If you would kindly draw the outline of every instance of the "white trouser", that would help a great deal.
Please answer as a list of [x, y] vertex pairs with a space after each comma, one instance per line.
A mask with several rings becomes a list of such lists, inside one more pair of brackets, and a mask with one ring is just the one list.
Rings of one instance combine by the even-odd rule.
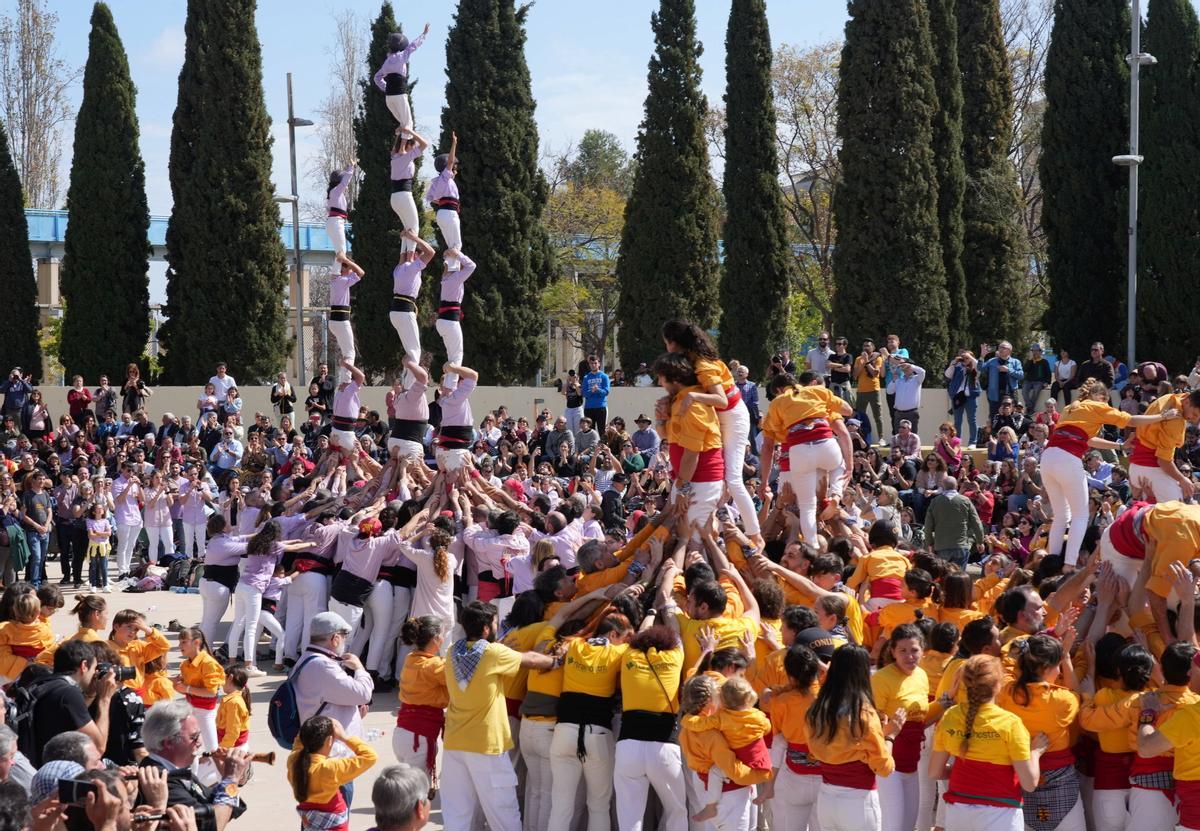
[[206, 527], [204, 523], [191, 523], [183, 522], [183, 538], [184, 542], [183, 553], [187, 556], [203, 559], [206, 552]]
[[1094, 789], [1091, 799], [1094, 831], [1125, 831], [1127, 819], [1130, 789], [1118, 789], [1106, 790]]
[[721, 793], [717, 804], [717, 815], [710, 821], [715, 831], [749, 831], [752, 827], [751, 819], [753, 812], [752, 800], [755, 794], [755, 789], [751, 787], [744, 787]]
[[1119, 552], [1111, 541], [1111, 530], [1113, 526], [1109, 524], [1101, 533], [1099, 548], [1102, 562], [1106, 562], [1110, 564], [1116, 574], [1126, 581], [1131, 586], [1136, 582], [1139, 572], [1143, 564], [1143, 560], [1133, 558]]
[[883, 831], [912, 831], [916, 824], [919, 801], [919, 785], [917, 772], [903, 773], [895, 770], [890, 776], [876, 778]]
[[1128, 827], [1140, 831], [1173, 831], [1178, 821], [1178, 815], [1173, 801], [1167, 798], [1161, 791], [1144, 789], [1135, 787], [1130, 789]]
[[264, 628], [269, 632], [274, 639], [275, 659], [274, 663], [277, 665], [282, 664], [284, 655], [285, 637], [284, 629], [274, 614], [261, 608], [253, 642], [256, 646], [261, 639], [261, 634]]
[[383, 676], [399, 680], [402, 664], [397, 661], [400, 630], [408, 616], [411, 605], [412, 590], [408, 587], [398, 586], [391, 586], [392, 594], [391, 617], [386, 628], [379, 667]]
[[817, 817], [822, 831], [881, 831], [882, 825], [880, 802], [877, 791], [832, 785], [823, 782], [820, 787], [817, 805]]
[[580, 422], [583, 417], [583, 407], [564, 408], [564, 416], [567, 428], [573, 435], [579, 433]]
[[364, 615], [364, 607], [352, 605], [331, 598], [328, 603], [328, 609], [340, 615], [351, 627], [351, 632], [347, 637], [347, 642], [352, 643], [357, 634], [362, 619]]
[[338, 448], [348, 455], [354, 455], [357, 451], [359, 446], [357, 437], [353, 431], [344, 430], [332, 428], [329, 436], [330, 446]]
[[227, 647], [230, 659], [235, 658], [239, 650], [238, 638], [244, 639], [242, 645], [244, 659], [248, 665], [256, 665], [256, 643], [254, 639], [258, 629], [258, 621], [261, 614], [262, 592], [243, 582], [238, 582], [234, 594], [234, 621], [227, 638]]
[[1024, 825], [1022, 809], [993, 806], [956, 803], [949, 803], [946, 807], [946, 828], [956, 831], [1022, 831]]
[[[464, 353], [464, 343], [462, 327], [460, 321], [437, 318], [435, 328], [443, 341], [449, 362], [457, 365], [461, 365]], [[446, 387], [456, 386], [458, 378], [456, 374], [451, 373], [446, 375]]]
[[402, 128], [411, 130], [413, 126], [413, 121], [409, 97], [407, 94], [391, 94], [385, 96], [386, 106]]
[[421, 355], [421, 349], [417, 316], [415, 312], [406, 312], [390, 311], [389, 320], [397, 333], [407, 356], [415, 363], [419, 363]]
[[643, 831], [643, 822], [649, 789], [653, 787], [662, 805], [663, 814], [658, 828], [662, 831], [686, 831], [688, 822], [683, 762], [679, 746], [671, 743], [626, 739], [617, 742], [614, 759], [614, 785], [618, 827], [620, 831]]
[[311, 621], [315, 615], [326, 610], [329, 590], [329, 581], [326, 576], [312, 571], [299, 573], [286, 588], [290, 613], [287, 617], [285, 631], [285, 655], [295, 659], [308, 644]]
[[927, 830], [932, 827], [937, 799], [936, 790], [936, 782], [928, 775], [929, 761], [931, 756], [937, 724], [934, 722], [925, 727], [925, 737], [918, 765], [919, 793], [917, 817], [917, 828]]
[[331, 241], [335, 254], [335, 272], [338, 261], [337, 257], [345, 257], [347, 246], [345, 232], [345, 218], [334, 216], [328, 216], [326, 223], [326, 231]]
[[[1087, 528], [1088, 512], [1088, 488], [1081, 459], [1058, 447], [1048, 447], [1042, 453], [1041, 464], [1044, 487], [1052, 508], [1053, 514], [1047, 547], [1049, 555], [1064, 554], [1064, 564], [1072, 565], [1076, 563]], [[1068, 535], [1064, 550], [1064, 533]], [[1072, 522], [1073, 517], [1079, 521]]]
[[370, 641], [364, 667], [369, 671], [378, 672], [385, 652], [386, 636], [392, 620], [393, 593], [391, 584], [384, 580], [378, 580], [364, 607], [363, 619], [349, 650], [357, 655], [361, 655], [363, 647]]
[[[690, 496], [687, 517], [688, 524], [693, 527], [693, 539], [698, 540], [700, 535], [695, 529], [708, 522], [717, 507], [726, 483], [722, 481], [713, 482], [692, 482], [692, 490]], [[676, 497], [676, 493], [673, 488], [671, 498], [673, 502]]]
[[442, 781], [453, 785], [441, 790], [443, 825], [448, 831], [456, 831], [482, 827], [475, 819], [476, 812], [481, 810], [491, 831], [521, 831], [520, 811], [516, 796], [517, 781], [510, 758], [506, 753], [490, 755], [462, 751], [446, 750], [444, 754]]
[[231, 593], [227, 587], [213, 580], [202, 578], [199, 582], [199, 591], [202, 601], [202, 618], [200, 627], [208, 643], [213, 644], [217, 643], [216, 634], [217, 626], [228, 607]]
[[593, 725], [583, 726], [585, 759], [581, 762], [576, 753], [579, 724], [558, 723], [555, 728], [550, 748], [552, 776], [550, 828], [568, 828], [575, 813], [575, 797], [581, 776], [584, 780], [587, 794], [588, 831], [610, 831], [610, 804], [613, 792], [614, 738], [611, 730]]
[[1130, 464], [1128, 480], [1135, 488], [1139, 487], [1143, 481], [1151, 486], [1154, 494], [1154, 501], [1160, 503], [1170, 501], [1181, 501], [1183, 497], [1182, 489], [1178, 482], [1159, 467], [1136, 464]]
[[[454, 210], [442, 209], [436, 211], [435, 219], [448, 249], [462, 250], [462, 240], [460, 218], [459, 212]], [[450, 270], [454, 271], [458, 264], [458, 257], [444, 257], [445, 261]]]
[[212, 752], [216, 750], [219, 744], [216, 723], [216, 709], [204, 709], [192, 705], [192, 714], [196, 719], [200, 730], [203, 747], [205, 752]]
[[[437, 783], [434, 779], [433, 772], [428, 769], [427, 762], [427, 755], [430, 741], [424, 736], [419, 736], [404, 728], [396, 727], [393, 733], [392, 745], [394, 753], [398, 762], [410, 765], [425, 772], [431, 779], [432, 785], [436, 787]], [[442, 750], [442, 742], [440, 736], [436, 743], [436, 758], [440, 757]]]
[[[777, 831], [821, 831], [816, 814], [818, 793], [822, 778], [818, 775], [803, 775], [795, 773], [784, 764], [777, 774], [772, 805], [773, 817]], [[775, 742], [782, 742], [783, 736], [777, 736]]]
[[[419, 215], [417, 206], [411, 191], [398, 191], [391, 194], [390, 199], [390, 204], [393, 210], [401, 221], [404, 230], [418, 231]], [[405, 252], [415, 249], [415, 242], [405, 237], [401, 250]]]
[[143, 527], [141, 523], [136, 524], [117, 524], [117, 546], [116, 557], [119, 574], [127, 574], [130, 570], [132, 558], [138, 538]]
[[[1074, 807], [1079, 809], [1082, 820], [1082, 827], [1086, 827], [1087, 831], [1094, 831], [1094, 823], [1092, 813], [1092, 796], [1094, 789], [1094, 778], [1090, 776], [1078, 775], [1080, 791], [1080, 796]], [[1075, 831], [1076, 821], [1069, 815], [1059, 825], [1056, 831]]]
[[813, 545], [817, 535], [817, 506], [818, 502], [817, 483], [822, 472], [830, 476], [830, 491], [840, 494], [841, 488], [840, 478], [836, 482], [832, 474], [842, 465], [842, 453], [835, 439], [824, 439], [815, 442], [795, 445], [790, 448], [789, 454], [790, 470], [788, 474], [799, 507], [801, 530], [804, 540]]
[[524, 831], [541, 831], [550, 827], [552, 777], [550, 751], [555, 726], [554, 722], [522, 718], [519, 732], [520, 748], [527, 770], [524, 800]]
[[145, 526], [148, 539], [148, 557], [151, 564], [156, 563], [158, 558], [158, 548], [161, 541], [165, 554], [170, 555], [174, 550], [175, 545], [173, 528], [170, 524], [166, 526]]
[[468, 465], [471, 455], [469, 451], [464, 449], [448, 449], [438, 448], [435, 455], [438, 469], [445, 472], [452, 472]]
[[398, 448], [400, 458], [410, 460], [420, 461], [424, 459], [424, 448], [422, 444], [409, 440], [390, 437], [386, 440], [389, 453]]
[[328, 330], [334, 337], [340, 352], [350, 364], [354, 365], [357, 355], [354, 334], [351, 322], [347, 320], [329, 320], [328, 325]]
[[741, 516], [746, 533], [752, 536], [758, 534], [760, 530], [755, 506], [750, 494], [745, 485], [742, 473], [745, 461], [745, 451], [749, 441], [750, 425], [749, 410], [740, 402], [727, 410], [717, 413], [721, 430], [724, 462], [725, 466], [725, 482], [731, 497]]

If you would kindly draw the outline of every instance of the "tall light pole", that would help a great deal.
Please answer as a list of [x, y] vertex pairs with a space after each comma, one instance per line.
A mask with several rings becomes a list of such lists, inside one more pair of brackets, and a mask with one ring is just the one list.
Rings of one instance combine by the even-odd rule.
[[1139, 184], [1139, 168], [1144, 159], [1139, 153], [1140, 85], [1140, 70], [1142, 66], [1154, 66], [1157, 62], [1154, 56], [1141, 51], [1140, 40], [1141, 0], [1131, 0], [1131, 41], [1130, 52], [1126, 59], [1130, 67], [1129, 144], [1129, 154], [1114, 156], [1113, 162], [1128, 169], [1129, 179], [1127, 290], [1127, 365], [1132, 369], [1136, 364], [1137, 261]]
[[288, 116], [291, 188], [291, 195], [274, 197], [276, 202], [289, 202], [292, 207], [293, 242], [293, 255], [296, 284], [296, 307], [295, 311], [297, 346], [297, 366], [300, 383], [304, 383], [306, 375], [303, 323], [303, 262], [300, 247], [298, 182], [297, 173], [295, 128], [313, 126], [314, 121], [294, 116], [292, 82], [292, 73], [288, 72], [287, 78]]

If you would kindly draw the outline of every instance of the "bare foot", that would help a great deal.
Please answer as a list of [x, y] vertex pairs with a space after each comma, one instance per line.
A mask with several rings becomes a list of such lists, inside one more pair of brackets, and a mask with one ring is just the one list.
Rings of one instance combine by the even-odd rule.
[[696, 822], [705, 822], [716, 817], [717, 815], [717, 805], [712, 803], [707, 805], [700, 811], [692, 816], [692, 820]]

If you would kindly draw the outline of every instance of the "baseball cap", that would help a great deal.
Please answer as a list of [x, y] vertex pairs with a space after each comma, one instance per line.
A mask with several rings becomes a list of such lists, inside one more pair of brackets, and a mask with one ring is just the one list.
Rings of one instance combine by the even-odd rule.
[[348, 634], [353, 630], [343, 617], [334, 612], [325, 612], [315, 615], [310, 625], [310, 638], [325, 638], [337, 633]]
[[798, 632], [793, 643], [805, 645], [814, 651], [822, 660], [827, 662], [831, 660], [836, 647], [833, 637], [829, 632], [818, 627], [812, 627]]
[[32, 804], [36, 805], [57, 792], [59, 779], [74, 779], [85, 771], [84, 767], [75, 762], [67, 760], [54, 760], [43, 765], [33, 777], [30, 786], [30, 796]]

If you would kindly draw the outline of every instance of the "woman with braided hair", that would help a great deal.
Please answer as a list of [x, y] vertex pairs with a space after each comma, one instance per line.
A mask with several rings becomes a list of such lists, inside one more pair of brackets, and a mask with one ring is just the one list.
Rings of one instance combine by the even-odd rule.
[[1025, 823], [1021, 812], [1022, 792], [1035, 790], [1040, 776], [1040, 760], [1048, 745], [1047, 735], [1039, 732], [1033, 739], [1020, 718], [998, 706], [995, 701], [1004, 681], [1002, 665], [997, 658], [983, 654], [970, 657], [963, 666], [962, 683], [968, 702], [951, 707], [941, 719], [935, 735], [929, 770], [931, 778], [950, 781], [943, 797], [947, 804], [945, 827], [963, 831], [998, 831], [1002, 829], [1021, 831]]

